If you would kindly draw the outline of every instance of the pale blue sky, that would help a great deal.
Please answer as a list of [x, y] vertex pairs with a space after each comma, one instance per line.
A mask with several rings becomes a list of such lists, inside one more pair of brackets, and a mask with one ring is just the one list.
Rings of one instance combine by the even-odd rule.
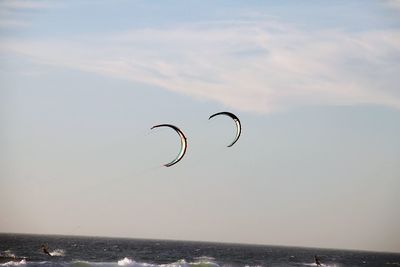
[[[359, 249], [400, 252], [400, 195], [397, 191], [400, 187], [400, 1], [309, 1], [301, 3], [294, 1], [267, 2], [263, 1], [41, 1], [1, 0], [0, 9], [0, 232], [15, 232], [157, 238]], [[172, 168], [161, 167], [179, 152], [177, 134], [167, 129], [149, 130], [158, 123], [174, 123], [186, 133], [189, 145], [186, 157]], [[209, 115], [225, 109], [238, 115], [243, 125], [242, 137], [231, 149], [226, 147], [234, 136], [234, 122], [222, 117], [208, 121]]]

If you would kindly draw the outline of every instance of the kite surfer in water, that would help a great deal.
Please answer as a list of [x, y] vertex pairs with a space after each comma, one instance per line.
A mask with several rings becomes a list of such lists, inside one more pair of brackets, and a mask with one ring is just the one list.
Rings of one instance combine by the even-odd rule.
[[314, 257], [316, 265], [318, 266], [322, 266], [322, 265], [318, 257], [317, 256], [316, 254]]
[[48, 246], [43, 244], [42, 244], [41, 248], [42, 248], [43, 253], [47, 254], [48, 256], [52, 256], [48, 250]]

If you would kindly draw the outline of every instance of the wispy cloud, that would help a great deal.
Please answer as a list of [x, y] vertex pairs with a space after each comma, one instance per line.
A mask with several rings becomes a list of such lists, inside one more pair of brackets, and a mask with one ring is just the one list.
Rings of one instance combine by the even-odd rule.
[[14, 29], [27, 27], [30, 25], [30, 21], [29, 16], [24, 15], [24, 11], [38, 11], [49, 8], [58, 6], [59, 4], [54, 1], [53, 2], [41, 0], [34, 1], [28, 0], [0, 0], [0, 28]]
[[400, 91], [398, 87], [400, 83], [400, 33], [394, 30], [362, 32], [347, 32], [339, 30], [321, 31], [307, 31], [269, 19], [253, 21], [230, 21], [214, 23], [188, 25], [184, 27], [149, 29], [82, 37], [75, 40], [62, 41], [58, 40], [28, 41], [4, 40], [0, 47], [2, 53], [13, 53], [22, 54], [41, 63], [72, 68], [128, 80], [138, 81], [158, 86], [179, 93], [195, 97], [219, 102], [234, 109], [256, 112], [267, 112], [307, 105], [341, 105], [374, 104], [400, 108]]
[[53, 6], [54, 6], [54, 2], [52, 3], [48, 1], [38, 0], [34, 1], [30, 0], [1, 0], [0, 3], [0, 8], [5, 9], [3, 8], [12, 9], [38, 9], [47, 8]]

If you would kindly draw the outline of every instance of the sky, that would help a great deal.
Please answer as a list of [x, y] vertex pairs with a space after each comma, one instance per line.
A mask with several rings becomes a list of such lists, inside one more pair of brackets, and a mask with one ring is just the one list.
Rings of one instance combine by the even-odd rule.
[[[400, 252], [400, 46], [400, 1], [207, 1], [44, 1], [0, 0], [0, 232], [105, 236], [228, 242]], [[178, 135], [169, 128], [149, 130], [154, 125], [163, 123], [175, 124], [187, 135], [188, 151], [180, 163], [168, 168], [163, 166], [178, 154], [180, 146]], [[235, 136], [235, 126], [232, 120], [221, 116], [208, 120], [209, 115], [221, 111], [231, 111], [242, 121], [242, 135], [234, 146], [227, 148]]]

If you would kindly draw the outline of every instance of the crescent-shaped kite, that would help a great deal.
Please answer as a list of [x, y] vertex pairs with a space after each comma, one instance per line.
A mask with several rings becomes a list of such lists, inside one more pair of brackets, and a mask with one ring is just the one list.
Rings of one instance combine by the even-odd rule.
[[235, 138], [231, 144], [226, 147], [230, 147], [232, 146], [236, 143], [240, 136], [241, 132], [241, 123], [237, 116], [232, 113], [228, 112], [219, 112], [210, 116], [209, 119], [213, 118], [215, 116], [220, 115], [224, 115], [228, 116], [233, 119], [236, 125], [236, 134]]
[[166, 164], [164, 164], [164, 166], [169, 167], [175, 164], [181, 160], [185, 154], [187, 147], [187, 142], [186, 137], [182, 131], [177, 127], [173, 125], [169, 124], [159, 124], [161, 125], [156, 125], [150, 128], [153, 129], [159, 127], [169, 127], [176, 131], [180, 137], [181, 144], [181, 148], [179, 153], [177, 157], [172, 161]]

